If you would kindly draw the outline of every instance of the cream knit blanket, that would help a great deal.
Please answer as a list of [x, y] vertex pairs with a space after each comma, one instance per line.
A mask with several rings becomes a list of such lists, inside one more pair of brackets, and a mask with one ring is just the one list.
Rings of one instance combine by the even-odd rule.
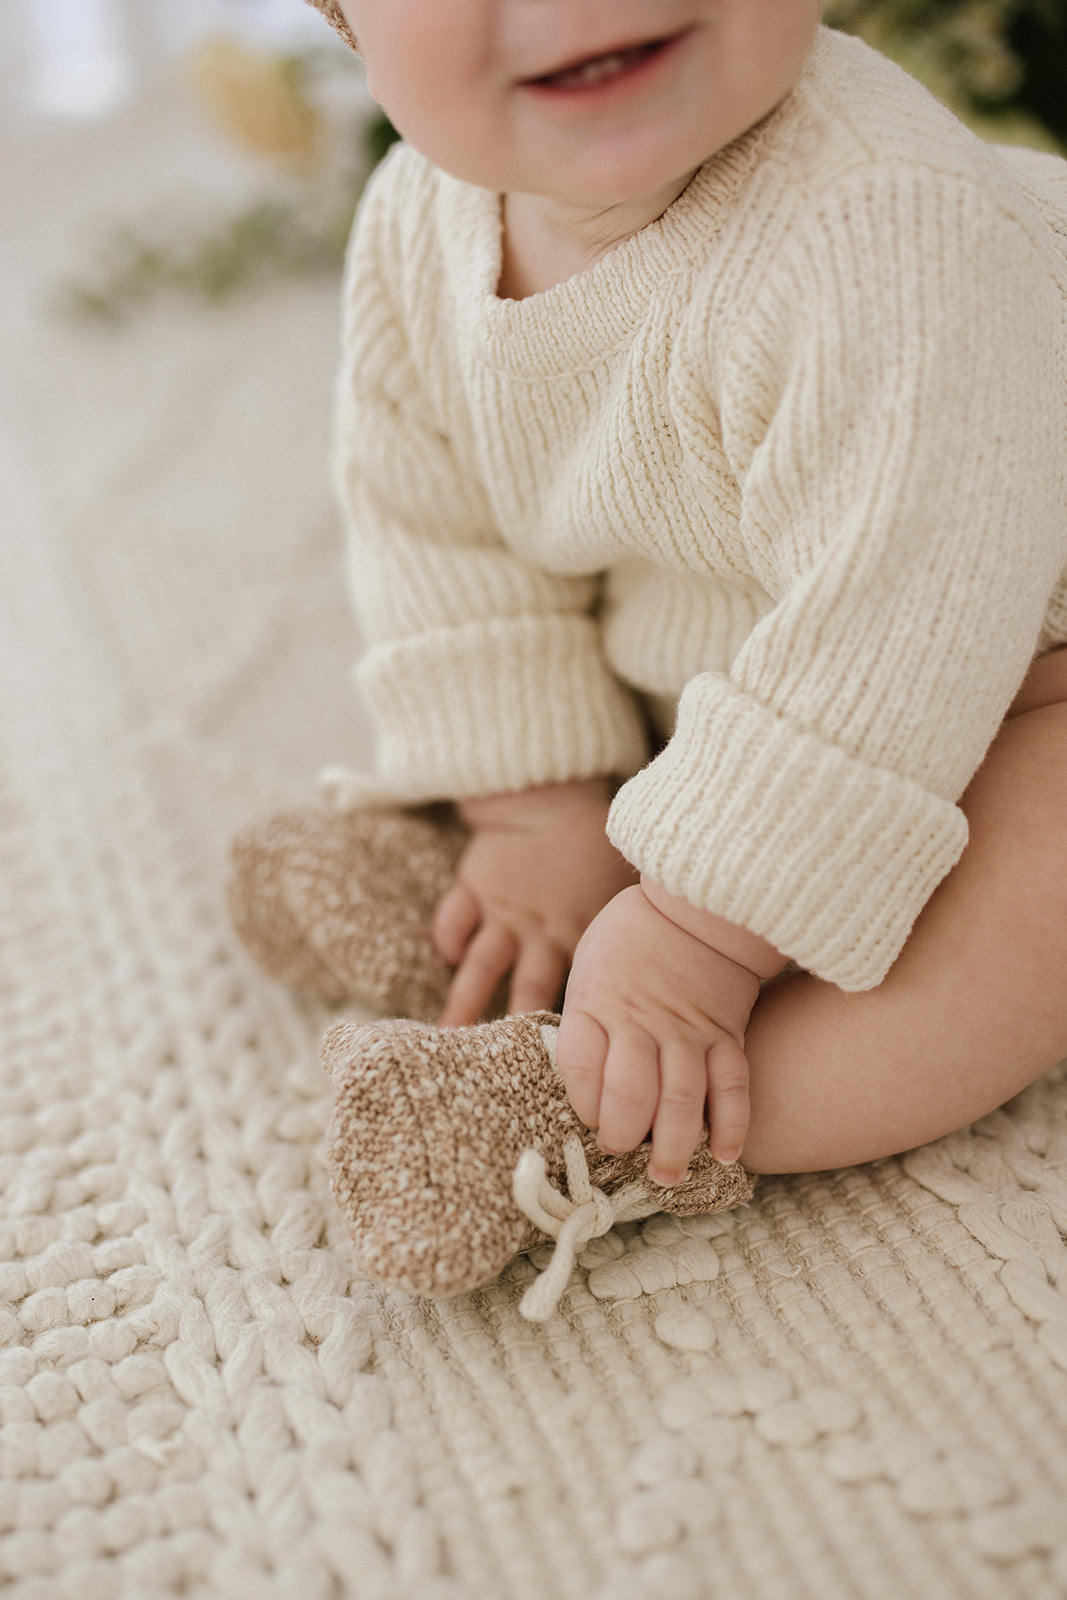
[[328, 1095], [315, 1055], [326, 1017], [262, 980], [233, 945], [219, 905], [224, 843], [237, 821], [306, 792], [320, 762], [360, 758], [362, 735], [345, 683], [352, 647], [324, 447], [335, 338], [334, 287], [267, 294], [224, 313], [160, 309], [115, 338], [54, 327], [33, 313], [38, 285], [70, 246], [44, 196], [123, 180], [129, 193], [150, 192], [161, 156], [128, 136], [105, 150], [88, 137], [72, 179], [71, 144], [23, 151], [9, 167], [0, 333], [0, 1101], [0, 1580], [21, 1600], [190, 1596], [243, 1600], [903, 1600], [1055, 1600], [1067, 1593], [1067, 1082], [1054, 1071], [999, 1114], [906, 1158], [844, 1172], [763, 1183], [752, 1205], [722, 1217], [630, 1223], [587, 1248], [555, 1319], [533, 1327], [515, 1309], [535, 1267], [521, 1259], [493, 1289], [434, 1306], [358, 1282], [325, 1183], [321, 1150]]

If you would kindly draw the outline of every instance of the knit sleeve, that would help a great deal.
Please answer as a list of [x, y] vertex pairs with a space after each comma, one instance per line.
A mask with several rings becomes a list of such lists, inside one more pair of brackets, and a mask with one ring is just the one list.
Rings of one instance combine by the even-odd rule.
[[929, 896], [963, 851], [968, 829], [958, 801], [996, 732], [1035, 650], [1045, 602], [1065, 559], [1067, 520], [1063, 300], [1032, 236], [975, 186], [924, 173], [905, 182], [859, 181], [813, 218], [781, 254], [730, 354], [718, 395], [724, 441], [742, 489], [742, 537], [752, 568], [776, 604], [750, 634], [727, 675], [703, 674], [686, 685], [671, 743], [616, 798], [608, 832], [628, 857], [667, 888], [763, 936], [804, 967], [847, 990], [872, 987], [884, 977]]
[[449, 369], [448, 321], [433, 244], [433, 187], [412, 151], [398, 150], [365, 195], [349, 254], [344, 311], [344, 355], [337, 397], [336, 476], [347, 523], [351, 583], [365, 648], [356, 675], [376, 728], [378, 777], [385, 789], [402, 799], [458, 798], [601, 774], [629, 775], [647, 756], [646, 734], [635, 698], [613, 675], [603, 656], [595, 609], [600, 595], [597, 578], [551, 574], [528, 564], [507, 548], [496, 525]]

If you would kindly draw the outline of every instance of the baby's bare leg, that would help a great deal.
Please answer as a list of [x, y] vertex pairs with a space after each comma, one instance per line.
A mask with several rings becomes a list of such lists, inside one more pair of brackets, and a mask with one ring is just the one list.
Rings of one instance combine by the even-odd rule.
[[922, 913], [905, 949], [883, 983], [871, 992], [847, 994], [806, 974], [785, 974], [764, 989], [745, 1037], [752, 1082], [752, 1123], [742, 1159], [755, 1172], [811, 1171], [851, 1164], [906, 1150], [958, 1128], [1000, 1105], [1067, 1054], [1067, 649], [1037, 661], [962, 803], [970, 823], [969, 847]]

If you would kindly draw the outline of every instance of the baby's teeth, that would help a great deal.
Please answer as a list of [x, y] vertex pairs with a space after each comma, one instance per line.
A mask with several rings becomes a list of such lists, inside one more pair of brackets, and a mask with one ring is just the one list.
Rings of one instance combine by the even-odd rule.
[[583, 83], [591, 83], [615, 74], [622, 70], [624, 66], [624, 57], [620, 54], [614, 54], [586, 63], [580, 70], [579, 76]]
[[592, 59], [573, 68], [554, 75], [553, 80], [561, 86], [580, 87], [591, 85], [617, 74], [624, 70], [627, 64], [626, 57], [621, 53], [614, 53], [598, 58]]

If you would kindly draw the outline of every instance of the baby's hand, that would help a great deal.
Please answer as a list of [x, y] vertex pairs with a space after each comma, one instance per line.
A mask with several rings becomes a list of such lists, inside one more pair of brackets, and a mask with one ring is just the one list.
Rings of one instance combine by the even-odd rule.
[[478, 1021], [501, 980], [511, 973], [509, 1008], [512, 1012], [555, 1008], [579, 939], [600, 910], [623, 888], [636, 882], [637, 874], [610, 843], [604, 830], [610, 801], [606, 780], [595, 779], [488, 797], [459, 805], [460, 814], [474, 831], [458, 867], [456, 882], [437, 906], [432, 934], [439, 953], [457, 969], [440, 1022], [449, 1027]]
[[748, 1067], [743, 1048], [744, 1032], [762, 980], [780, 971], [787, 961], [766, 942], [645, 880], [617, 895], [588, 928], [575, 953], [557, 1044], [557, 1065], [577, 1115], [596, 1132], [601, 1149], [616, 1153], [632, 1150], [652, 1132], [649, 1177], [666, 1187], [681, 1181], [702, 1138], [706, 1107], [712, 1155], [726, 1164], [739, 1158], [749, 1124]]

